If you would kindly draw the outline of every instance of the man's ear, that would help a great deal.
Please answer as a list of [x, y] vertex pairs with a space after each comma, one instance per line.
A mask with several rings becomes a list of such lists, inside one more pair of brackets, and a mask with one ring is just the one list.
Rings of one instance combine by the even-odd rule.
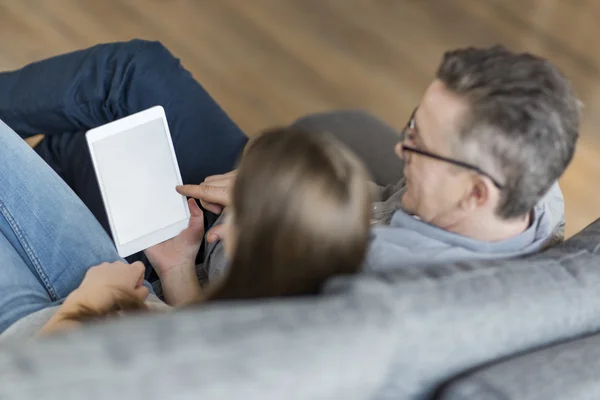
[[461, 203], [462, 208], [466, 211], [472, 211], [482, 206], [488, 202], [490, 197], [490, 191], [488, 186], [486, 182], [482, 179], [478, 177], [473, 182], [473, 184], [470, 188], [465, 194]]

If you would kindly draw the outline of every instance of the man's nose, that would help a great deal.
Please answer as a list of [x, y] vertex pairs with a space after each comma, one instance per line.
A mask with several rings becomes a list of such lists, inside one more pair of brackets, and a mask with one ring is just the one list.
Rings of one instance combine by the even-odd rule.
[[395, 152], [399, 157], [399, 158], [404, 160], [405, 158], [404, 152], [403, 149], [402, 143], [400, 140], [395, 146]]
[[404, 150], [403, 146], [403, 142], [399, 142], [396, 144], [395, 151], [399, 158], [405, 161], [405, 163], [409, 163], [410, 161], [410, 155]]

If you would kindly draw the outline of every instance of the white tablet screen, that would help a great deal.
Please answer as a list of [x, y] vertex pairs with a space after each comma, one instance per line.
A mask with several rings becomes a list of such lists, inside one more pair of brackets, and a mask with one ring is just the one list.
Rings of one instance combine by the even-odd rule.
[[115, 228], [113, 234], [116, 242], [122, 245], [159, 230], [187, 218], [185, 199], [174, 190], [178, 182], [172, 155], [162, 120], [157, 119], [108, 137], [93, 143], [99, 176], [107, 201], [106, 208]]

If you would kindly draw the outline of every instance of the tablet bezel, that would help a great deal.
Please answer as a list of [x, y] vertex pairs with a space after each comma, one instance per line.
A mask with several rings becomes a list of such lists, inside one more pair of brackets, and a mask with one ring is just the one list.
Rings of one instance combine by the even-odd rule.
[[185, 196], [181, 196], [186, 218], [173, 224], [156, 231], [143, 236], [127, 243], [119, 243], [118, 236], [108, 203], [107, 195], [100, 176], [96, 155], [94, 151], [94, 143], [125, 131], [140, 125], [159, 119], [163, 122], [164, 131], [166, 135], [172, 162], [175, 169], [178, 185], [182, 185], [182, 179], [169, 128], [167, 121], [165, 112], [162, 106], [156, 106], [90, 130], [86, 134], [86, 138], [92, 161], [95, 171], [102, 198], [107, 215], [114, 242], [118, 252], [121, 257], [126, 257], [174, 237], [188, 226], [190, 215], [189, 207]]

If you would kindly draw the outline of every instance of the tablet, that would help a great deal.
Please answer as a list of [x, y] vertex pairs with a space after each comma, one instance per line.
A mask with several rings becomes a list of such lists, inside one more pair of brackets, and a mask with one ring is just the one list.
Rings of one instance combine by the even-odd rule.
[[88, 131], [86, 137], [114, 241], [120, 257], [125, 257], [145, 249], [175, 236], [187, 227], [190, 214], [185, 197], [177, 193], [175, 187], [182, 184], [182, 180], [164, 110], [161, 106], [157, 106]]

